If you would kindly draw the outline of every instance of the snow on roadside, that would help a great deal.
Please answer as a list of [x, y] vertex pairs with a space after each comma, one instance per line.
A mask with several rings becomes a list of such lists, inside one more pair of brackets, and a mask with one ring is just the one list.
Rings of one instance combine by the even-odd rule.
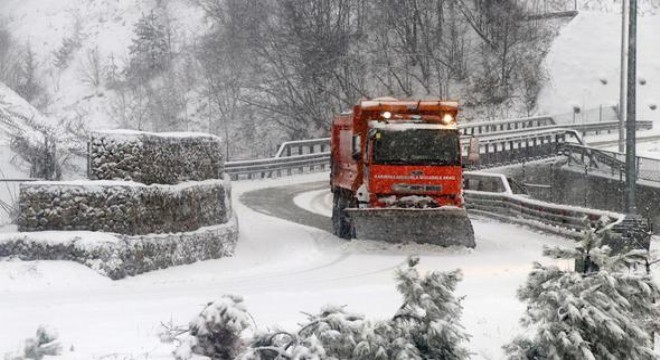
[[312, 191], [300, 194], [293, 199], [295, 205], [310, 212], [329, 217], [332, 215], [332, 194], [329, 189], [324, 189], [322, 190]]
[[[430, 248], [413, 245], [395, 245], [362, 241], [345, 242], [323, 231], [290, 223], [255, 212], [237, 202], [241, 233], [235, 257], [177, 267], [112, 282], [79, 265], [54, 262], [0, 261], [0, 349], [12, 349], [23, 339], [33, 334], [39, 324], [46, 324], [58, 329], [65, 349], [63, 359], [99, 359], [111, 354], [136, 359], [170, 359], [171, 345], [158, 343], [156, 335], [161, 322], [187, 323], [207, 302], [227, 293], [236, 293], [245, 297], [248, 310], [262, 327], [278, 324], [290, 329], [305, 317], [299, 311], [314, 312], [327, 303], [347, 305], [349, 309], [376, 318], [390, 317], [401, 303], [394, 287], [393, 272], [409, 254], [422, 254], [421, 271], [462, 268], [465, 280], [459, 285], [459, 295], [466, 295], [463, 322], [473, 337], [469, 345], [475, 359], [502, 358], [500, 346], [519, 331], [518, 319], [525, 307], [515, 299], [515, 292], [525, 279], [533, 261], [541, 260], [542, 245], [573, 244], [569, 241], [537, 233], [515, 226], [479, 218], [474, 223], [478, 246], [475, 250]], [[327, 172], [282, 179], [235, 182], [233, 198], [238, 199], [242, 193], [259, 188], [313, 181], [327, 180]], [[317, 204], [317, 209], [327, 214], [328, 210]], [[310, 204], [303, 204], [300, 196], [298, 205], [309, 208]], [[308, 196], [306, 201], [314, 201], [315, 196]], [[324, 197], [322, 190], [316, 196]]]
[[[559, 36], [554, 40], [549, 53], [544, 62], [550, 79], [539, 95], [538, 106], [541, 112], [550, 114], [572, 112], [575, 105], [583, 109], [589, 109], [619, 104], [619, 84], [621, 15], [612, 13], [601, 13], [581, 11], [569, 24], [562, 29]], [[660, 127], [660, 110], [656, 108], [660, 103], [660, 64], [657, 59], [660, 58], [660, 46], [658, 46], [658, 34], [660, 34], [660, 15], [639, 16], [638, 25], [638, 55], [637, 118], [643, 120], [655, 120], [655, 127]]]

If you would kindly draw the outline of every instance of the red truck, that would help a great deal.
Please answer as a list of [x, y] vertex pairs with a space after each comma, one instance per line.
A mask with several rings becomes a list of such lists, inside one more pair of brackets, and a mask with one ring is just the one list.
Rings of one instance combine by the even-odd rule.
[[391, 98], [362, 101], [354, 107], [353, 111], [336, 116], [333, 121], [331, 139], [331, 186], [333, 197], [332, 228], [335, 235], [348, 239], [354, 237], [399, 242], [430, 243], [445, 246], [454, 245], [475, 246], [473, 229], [465, 211], [462, 193], [462, 156], [460, 138], [456, 120], [459, 108], [457, 102], [437, 100], [401, 101]]

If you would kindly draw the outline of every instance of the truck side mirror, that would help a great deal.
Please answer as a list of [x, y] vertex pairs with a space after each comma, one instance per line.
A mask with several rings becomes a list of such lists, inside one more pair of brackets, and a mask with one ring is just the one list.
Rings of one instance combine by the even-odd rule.
[[354, 135], [352, 138], [352, 158], [355, 160], [359, 160], [361, 156], [361, 139], [359, 135]]
[[479, 162], [480, 155], [479, 150], [479, 143], [478, 138], [474, 136], [470, 138], [468, 150], [468, 162], [471, 164], [475, 164]]

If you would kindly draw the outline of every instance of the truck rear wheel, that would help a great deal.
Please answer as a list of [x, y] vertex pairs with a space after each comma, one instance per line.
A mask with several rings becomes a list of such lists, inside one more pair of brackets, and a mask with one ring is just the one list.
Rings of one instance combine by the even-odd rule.
[[350, 200], [337, 191], [333, 193], [333, 200], [332, 223], [333, 234], [341, 238], [346, 239], [351, 239], [353, 236], [353, 230], [352, 225], [348, 216], [344, 210], [350, 205]]

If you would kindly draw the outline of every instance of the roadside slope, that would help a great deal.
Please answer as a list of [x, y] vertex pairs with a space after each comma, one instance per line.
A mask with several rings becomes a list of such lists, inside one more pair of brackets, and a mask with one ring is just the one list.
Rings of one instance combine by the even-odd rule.
[[[550, 51], [544, 62], [549, 76], [549, 81], [539, 94], [538, 105], [540, 112], [553, 114], [572, 112], [575, 105], [581, 109], [591, 109], [603, 106], [617, 105], [619, 101], [621, 18], [620, 14], [587, 12], [580, 12], [573, 21], [563, 28], [551, 47]], [[637, 118], [645, 120], [656, 120], [656, 126], [660, 126], [660, 61], [660, 14], [651, 16], [640, 16], [638, 22], [638, 57]], [[582, 114], [578, 114], [576, 120], [582, 122]]]

